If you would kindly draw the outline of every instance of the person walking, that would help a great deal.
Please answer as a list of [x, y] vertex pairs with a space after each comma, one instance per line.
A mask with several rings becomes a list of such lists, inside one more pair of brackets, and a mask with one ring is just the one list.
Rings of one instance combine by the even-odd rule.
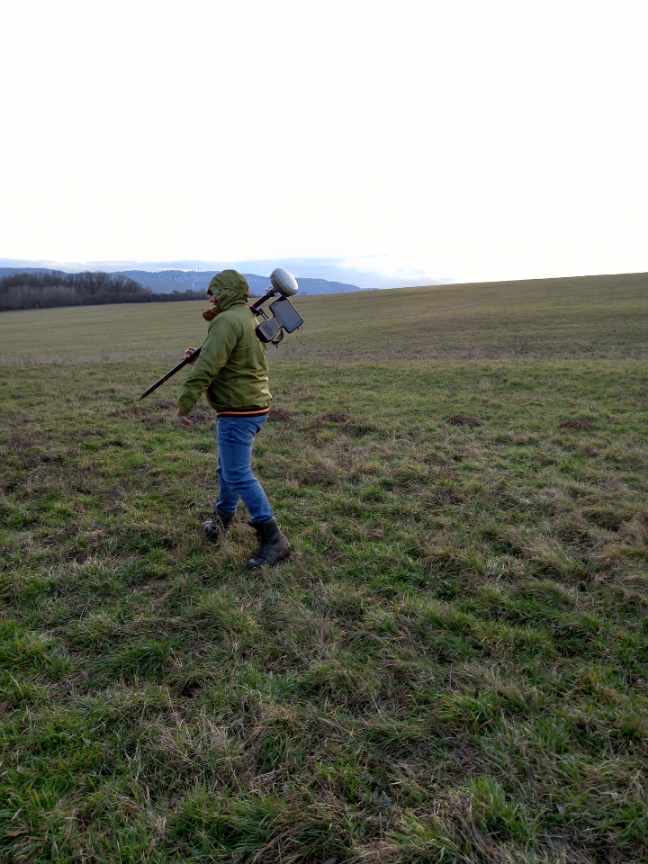
[[[177, 413], [182, 425], [191, 426], [190, 411], [204, 392], [217, 415], [215, 430], [218, 448], [219, 495], [214, 505], [214, 516], [202, 524], [205, 535], [211, 541], [220, 542], [227, 533], [234, 517], [238, 503], [241, 498], [249, 512], [259, 543], [258, 551], [248, 560], [248, 569], [275, 565], [290, 555], [290, 544], [278, 525], [267, 495], [252, 469], [252, 455], [255, 438], [267, 421], [272, 397], [269, 388], [269, 372], [264, 345], [256, 335], [256, 318], [248, 306], [249, 286], [244, 277], [235, 270], [227, 269], [215, 276], [209, 284], [210, 306], [202, 315], [209, 322], [208, 335], [192, 370], [186, 379], [177, 404]], [[190, 357], [197, 349], [187, 348], [184, 356]]]

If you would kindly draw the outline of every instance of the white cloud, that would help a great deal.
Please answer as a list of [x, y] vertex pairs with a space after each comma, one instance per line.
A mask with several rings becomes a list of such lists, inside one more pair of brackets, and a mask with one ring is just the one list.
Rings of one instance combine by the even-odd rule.
[[24, 0], [5, 9], [3, 51], [0, 59], [6, 132], [0, 142], [0, 256], [66, 260], [119, 259], [218, 259], [326, 256], [373, 262], [394, 272], [464, 279], [648, 269], [646, 135], [643, 104], [648, 62], [644, 48], [646, 6], [632, 1], [466, 2], [331, 0], [221, 3], [138, 0], [37, 2]]

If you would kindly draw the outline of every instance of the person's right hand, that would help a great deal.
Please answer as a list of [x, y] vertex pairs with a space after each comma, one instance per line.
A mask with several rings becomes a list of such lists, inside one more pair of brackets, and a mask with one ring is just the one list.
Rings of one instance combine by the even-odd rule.
[[192, 357], [198, 349], [194, 347], [187, 347], [184, 352], [185, 359], [189, 361], [189, 363], [195, 362], [195, 358], [191, 359]]

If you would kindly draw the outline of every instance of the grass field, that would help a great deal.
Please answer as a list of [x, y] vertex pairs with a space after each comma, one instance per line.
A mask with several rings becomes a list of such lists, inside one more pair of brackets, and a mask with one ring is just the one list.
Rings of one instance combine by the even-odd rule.
[[175, 380], [141, 404], [134, 398], [204, 332], [198, 303], [60, 309], [0, 314], [0, 547], [0, 861], [8, 862], [380, 864], [637, 864], [648, 861], [648, 277], [637, 276], [466, 286], [299, 299], [306, 327], [271, 355], [275, 412], [258, 442], [256, 465], [296, 552], [282, 567], [251, 575], [242, 569], [254, 539], [242, 512], [224, 550], [206, 545], [198, 530], [215, 494], [212, 417], [202, 405], [192, 431], [174, 424]]

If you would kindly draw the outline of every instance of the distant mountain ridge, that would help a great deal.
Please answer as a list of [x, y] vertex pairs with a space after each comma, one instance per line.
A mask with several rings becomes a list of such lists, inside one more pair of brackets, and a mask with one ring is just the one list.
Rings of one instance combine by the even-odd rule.
[[[220, 271], [164, 270], [156, 272], [134, 269], [129, 270], [110, 270], [111, 275], [128, 277], [157, 294], [164, 294], [189, 291], [205, 292], [212, 278]], [[320, 278], [298, 277], [301, 295], [337, 294], [368, 290], [352, 284], [332, 281]], [[0, 267], [0, 278], [18, 273], [51, 274], [66, 274], [65, 270], [35, 267]], [[245, 277], [250, 286], [251, 293], [256, 296], [263, 294], [270, 286], [269, 277], [245, 273]]]
[[435, 284], [448, 284], [457, 280], [449, 274], [432, 274], [413, 267], [402, 267], [382, 261], [379, 256], [369, 255], [352, 260], [338, 257], [309, 257], [255, 258], [231, 260], [216, 259], [132, 260], [92, 260], [80, 261], [44, 259], [19, 259], [0, 256], [0, 268], [19, 268], [24, 272], [29, 269], [42, 268], [70, 273], [87, 271], [111, 273], [137, 271], [160, 273], [166, 271], [207, 272], [218, 272], [230, 268], [246, 274], [269, 274], [278, 266], [284, 267], [301, 281], [302, 278], [317, 279], [371, 290], [409, 286], [427, 286]]
[[[175, 291], [198, 291], [205, 292], [212, 278], [220, 271], [216, 270], [208, 271], [165, 270], [157, 272], [152, 272], [140, 270], [117, 271], [117, 274], [129, 277], [144, 287], [149, 288], [155, 293], [169, 293]], [[351, 284], [331, 281], [319, 278], [298, 277], [300, 293], [304, 295], [344, 293], [366, 290]], [[270, 278], [255, 274], [243, 273], [253, 295], [262, 295], [270, 286]]]

